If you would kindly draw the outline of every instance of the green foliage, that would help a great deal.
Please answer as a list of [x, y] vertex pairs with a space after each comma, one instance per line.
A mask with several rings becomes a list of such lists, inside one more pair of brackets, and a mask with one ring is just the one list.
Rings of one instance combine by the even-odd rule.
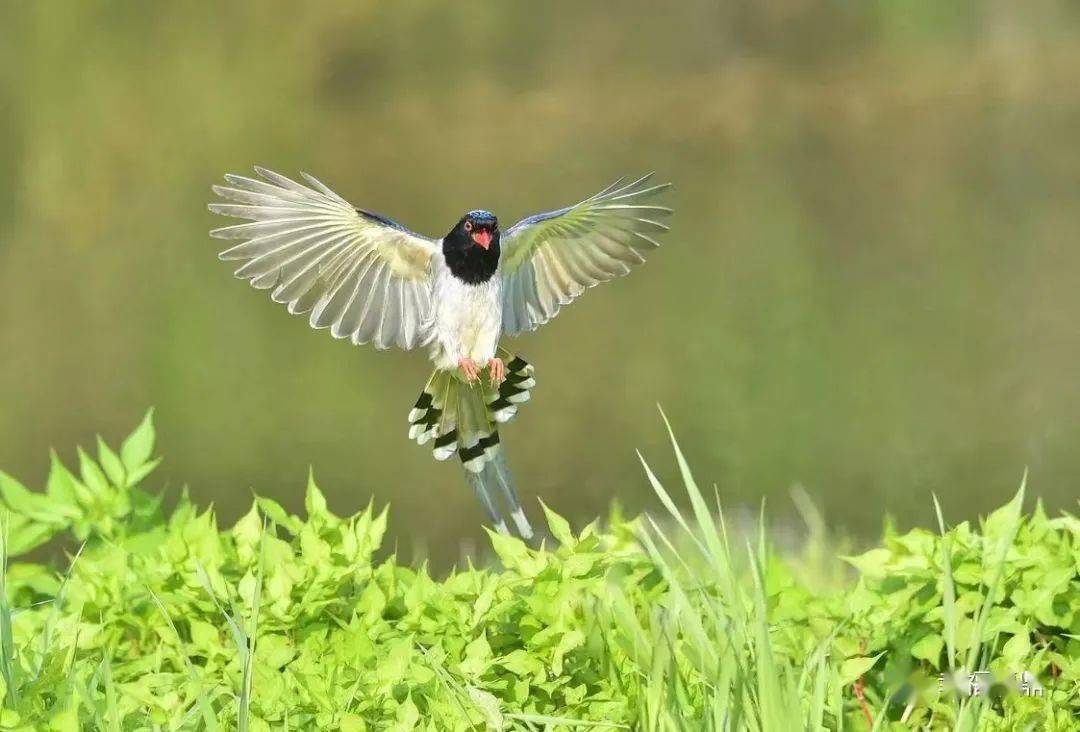
[[[901, 535], [887, 534], [881, 547], [847, 559], [862, 575], [847, 601], [850, 633], [845, 643], [853, 653], [856, 640], [867, 653], [881, 653], [885, 660], [876, 669], [884, 684], [878, 691], [897, 691], [914, 680], [926, 682], [951, 669], [989, 670], [1000, 680], [1022, 671], [1060, 681], [1041, 698], [1013, 699], [1014, 717], [1041, 729], [1043, 715], [1053, 708], [1063, 721], [1078, 713], [1077, 688], [1080, 672], [1080, 520], [1069, 514], [1050, 519], [1039, 502], [1030, 516], [1021, 514], [1023, 488], [1013, 501], [986, 517], [976, 531], [966, 521], [946, 531], [939, 509], [941, 536], [919, 529]], [[924, 724], [936, 714], [961, 727], [967, 726], [963, 715], [977, 715], [971, 706], [958, 709], [916, 697], [907, 689], [888, 700], [908, 712], [908, 722]]]
[[[31, 492], [7, 475], [1, 477], [6, 565], [0, 575], [0, 663], [4, 700], [0, 729], [111, 729], [559, 730], [618, 727], [649, 730], [863, 729], [869, 712], [878, 728], [1068, 729], [1080, 709], [1075, 690], [1080, 676], [1080, 529], [1076, 517], [1021, 513], [1022, 494], [974, 528], [965, 522], [938, 535], [921, 530], [886, 536], [882, 546], [848, 560], [861, 576], [832, 592], [815, 592], [769, 544], [764, 528], [744, 549], [730, 534], [719, 506], [701, 494], [676, 444], [678, 466], [691, 510], [686, 515], [650, 469], [645, 470], [670, 516], [616, 522], [602, 531], [595, 522], [579, 530], [544, 505], [552, 540], [536, 549], [513, 537], [490, 536], [500, 567], [464, 568], [441, 579], [378, 554], [388, 515], [370, 506], [349, 518], [332, 513], [314, 480], [308, 480], [304, 518], [263, 497], [232, 528], [220, 529], [212, 511], [200, 511], [183, 496], [169, 514], [141, 485], [156, 463], [149, 415], [117, 453], [99, 439], [96, 460], [80, 451], [77, 476], [54, 458], [45, 492]], [[1033, 670], [1047, 687], [1045, 698], [970, 699], [940, 695], [917, 680], [963, 665], [1000, 671]], [[46, 564], [12, 559], [67, 535], [82, 543], [62, 574]]]

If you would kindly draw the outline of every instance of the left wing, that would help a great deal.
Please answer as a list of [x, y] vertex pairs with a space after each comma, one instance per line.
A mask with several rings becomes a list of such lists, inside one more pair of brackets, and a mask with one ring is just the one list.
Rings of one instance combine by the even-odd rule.
[[210, 233], [217, 238], [244, 240], [219, 254], [222, 259], [242, 262], [235, 274], [258, 289], [272, 289], [272, 300], [286, 304], [291, 314], [310, 313], [309, 322], [313, 328], [329, 328], [334, 338], [348, 338], [355, 344], [371, 343], [380, 350], [396, 345], [406, 350], [427, 344], [435, 336], [431, 326], [433, 257], [438, 251], [437, 243], [387, 218], [353, 206], [316, 179], [304, 173], [307, 186], [263, 168], [255, 168], [263, 180], [226, 174], [230, 186], [214, 186], [212, 190], [228, 202], [210, 203], [210, 211], [250, 222], [216, 229]]
[[659, 246], [653, 235], [667, 231], [668, 227], [663, 221], [672, 213], [672, 209], [646, 202], [668, 188], [670, 184], [649, 185], [650, 174], [624, 185], [621, 179], [599, 193], [573, 206], [529, 217], [513, 225], [502, 237], [503, 257], [501, 261], [503, 302], [502, 329], [507, 336], [534, 330], [555, 316], [562, 306], [574, 300], [588, 288], [628, 273], [632, 267], [645, 261], [643, 253]]

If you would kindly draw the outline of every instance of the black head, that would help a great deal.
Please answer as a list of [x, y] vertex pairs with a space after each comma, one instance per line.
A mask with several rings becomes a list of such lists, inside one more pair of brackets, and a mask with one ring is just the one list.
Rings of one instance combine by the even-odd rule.
[[500, 232], [497, 219], [491, 212], [480, 210], [468, 212], [443, 239], [443, 252], [450, 272], [463, 281], [475, 284], [488, 280], [497, 269], [500, 253]]

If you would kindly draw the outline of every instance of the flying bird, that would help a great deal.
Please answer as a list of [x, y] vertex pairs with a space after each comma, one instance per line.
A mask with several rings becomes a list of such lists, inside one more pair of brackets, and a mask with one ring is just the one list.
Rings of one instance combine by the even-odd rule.
[[220, 253], [220, 259], [241, 262], [234, 274], [258, 289], [271, 290], [271, 298], [295, 314], [304, 314], [313, 328], [328, 328], [333, 337], [382, 349], [428, 347], [435, 369], [408, 416], [410, 438], [422, 445], [430, 441], [437, 461], [458, 454], [468, 479], [497, 532], [510, 533], [497, 504], [500, 496], [521, 537], [531, 538], [533, 532], [516, 495], [497, 426], [512, 419], [535, 385], [533, 365], [499, 346], [500, 339], [537, 329], [588, 288], [628, 273], [659, 245], [654, 236], [666, 231], [671, 209], [651, 202], [671, 184], [651, 184], [651, 174], [628, 182], [620, 180], [577, 204], [525, 218], [503, 232], [495, 215], [485, 210], [468, 211], [442, 238], [425, 237], [378, 213], [355, 207], [312, 176], [302, 172], [304, 184], [257, 166], [258, 178], [230, 174], [211, 190], [225, 200], [208, 205], [212, 212], [248, 221], [212, 230], [212, 237], [241, 241]]

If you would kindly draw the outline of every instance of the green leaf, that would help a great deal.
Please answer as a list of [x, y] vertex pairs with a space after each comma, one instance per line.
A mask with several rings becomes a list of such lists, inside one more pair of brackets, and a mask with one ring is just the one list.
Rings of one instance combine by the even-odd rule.
[[841, 556], [840, 558], [855, 567], [865, 576], [871, 578], [883, 578], [888, 573], [886, 568], [892, 557], [892, 552], [884, 548], [876, 548], [857, 556]]
[[6, 549], [8, 556], [20, 556], [42, 545], [57, 535], [61, 529], [56, 525], [49, 523], [42, 523], [20, 514], [9, 514], [7, 543]]
[[305, 496], [305, 508], [308, 515], [309, 519], [320, 519], [328, 516], [327, 504], [324, 496], [316, 484], [313, 472], [309, 472], [309, 476]]
[[153, 408], [148, 409], [140, 423], [135, 429], [122, 443], [120, 453], [120, 460], [128, 473], [134, 473], [150, 459], [153, 451], [155, 440], [155, 429], [153, 423]]
[[77, 484], [77, 480], [60, 460], [56, 452], [50, 450], [50, 467], [46, 485], [46, 493], [57, 501], [59, 505], [69, 507], [75, 515], [79, 514], [77, 504], [90, 498], [85, 488]]
[[271, 499], [260, 496], [256, 498], [256, 504], [261, 511], [275, 524], [282, 527], [295, 535], [298, 531], [301, 523], [297, 518], [289, 515], [279, 503]]
[[277, 634], [259, 636], [257, 644], [257, 659], [259, 663], [276, 671], [289, 663], [296, 656], [296, 649], [287, 637]]
[[24, 516], [28, 519], [53, 526], [62, 526], [67, 524], [69, 519], [80, 515], [75, 507], [67, 505], [47, 494], [31, 492], [12, 476], [0, 471], [0, 498], [5, 506], [13, 512]]
[[552, 536], [564, 546], [571, 548], [576, 544], [576, 538], [573, 533], [567, 520], [552, 510], [541, 500], [541, 505], [546, 517], [547, 522]]
[[491, 649], [485, 634], [482, 634], [469, 643], [465, 648], [465, 660], [478, 661], [486, 664], [491, 660], [492, 656]]
[[859, 656], [846, 659], [841, 665], [839, 672], [840, 683], [846, 686], [852, 683], [867, 673], [885, 653], [883, 652], [873, 656]]
[[338, 728], [343, 732], [365, 732], [369, 729], [361, 716], [350, 713], [343, 713], [338, 722]]
[[79, 461], [82, 482], [90, 491], [93, 494], [100, 497], [110, 492], [110, 487], [107, 479], [99, 466], [81, 448], [77, 448], [77, 453]]
[[471, 686], [467, 689], [469, 697], [473, 703], [481, 712], [489, 729], [498, 732], [504, 729], [505, 721], [501, 711], [498, 698], [492, 694], [481, 689]]
[[519, 649], [495, 660], [496, 664], [506, 669], [519, 676], [526, 676], [544, 673], [544, 664], [540, 659], [531, 655], [523, 649]]
[[935, 668], [939, 666], [942, 651], [944, 647], [944, 639], [940, 634], [934, 633], [930, 633], [925, 635], [912, 645], [910, 652], [912, 656], [926, 661], [932, 664]]
[[1020, 670], [1025, 670], [1023, 664], [1031, 652], [1031, 644], [1028, 632], [1015, 634], [1006, 642], [1002, 648], [1002, 655], [1013, 668]]
[[234, 524], [231, 532], [235, 540], [249, 550], [249, 557], [255, 556], [250, 550], [258, 546], [263, 531], [263, 522], [256, 505], [252, 505], [250, 510]]
[[127, 487], [134, 487], [140, 484], [144, 478], [152, 472], [160, 463], [162, 459], [158, 458], [144, 463], [139, 467], [127, 473]]
[[505, 568], [519, 568], [531, 557], [529, 547], [519, 538], [501, 534], [489, 530], [488, 532], [494, 550]]
[[398, 708], [395, 717], [395, 724], [389, 728], [395, 732], [411, 732], [416, 729], [420, 718], [420, 713], [410, 695], [405, 700]]
[[110, 483], [116, 486], [123, 486], [126, 484], [125, 477], [125, 469], [119, 457], [107, 444], [100, 436], [97, 437], [98, 457], [98, 461], [105, 473]]

